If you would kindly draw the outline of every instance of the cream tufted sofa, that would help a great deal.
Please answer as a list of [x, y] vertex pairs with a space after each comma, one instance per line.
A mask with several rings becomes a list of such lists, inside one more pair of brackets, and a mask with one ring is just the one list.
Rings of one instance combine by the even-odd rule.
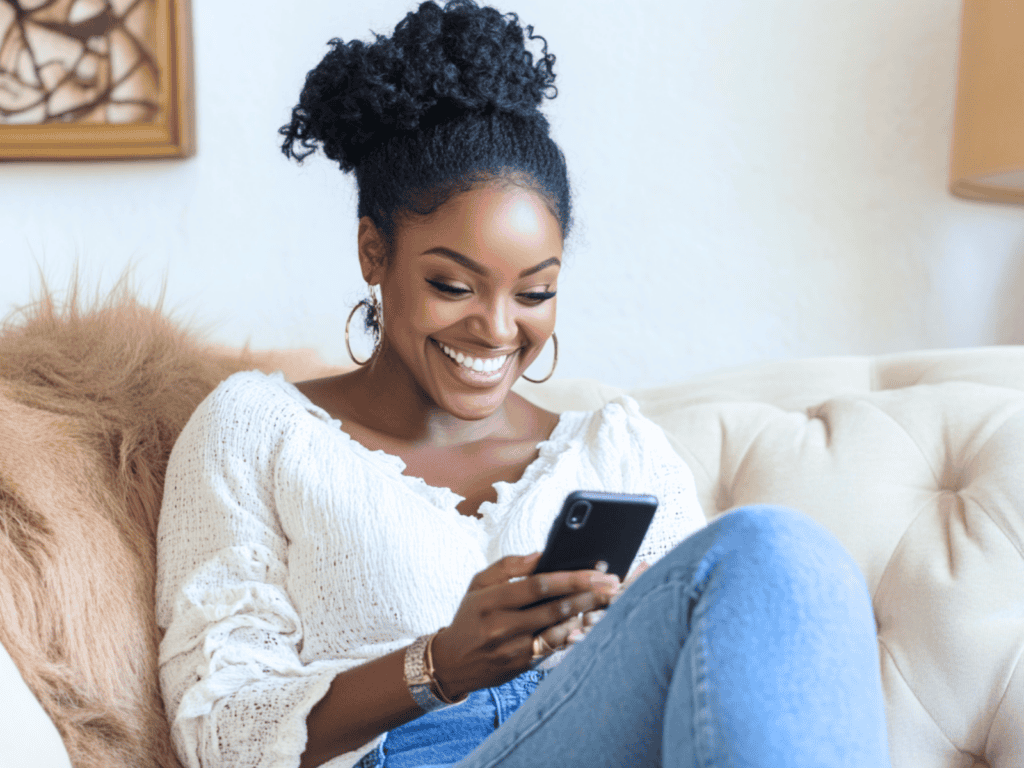
[[[673, 386], [633, 391], [644, 412], [661, 425], [694, 472], [704, 509], [710, 518], [747, 503], [772, 502], [799, 508], [832, 529], [859, 563], [873, 594], [894, 768], [1024, 767], [1024, 474], [1024, 346], [861, 357], [825, 358], [769, 363], [711, 375]], [[69, 766], [57, 734], [0, 648], [0, 765]], [[543, 385], [517, 384], [522, 394], [553, 410], [596, 408], [620, 391], [586, 380], [554, 380]]]

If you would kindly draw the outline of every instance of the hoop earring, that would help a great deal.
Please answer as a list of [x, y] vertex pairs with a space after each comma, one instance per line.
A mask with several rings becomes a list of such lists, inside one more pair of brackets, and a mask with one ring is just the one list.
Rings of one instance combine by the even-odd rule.
[[543, 383], [550, 379], [554, 372], [558, 361], [558, 344], [556, 335], [553, 331], [551, 338], [554, 345], [553, 349], [554, 353], [554, 357], [552, 367], [548, 374], [543, 378], [538, 380], [532, 379], [523, 374], [522, 377], [528, 381], [535, 384]]
[[351, 359], [359, 366], [363, 366], [369, 363], [373, 356], [373, 352], [369, 357], [362, 361], [356, 358], [350, 346], [350, 325], [353, 318], [357, 311], [365, 306], [369, 312], [374, 312], [375, 308], [369, 305], [369, 302], [364, 299], [355, 305], [349, 315], [345, 327], [345, 342], [347, 351]]

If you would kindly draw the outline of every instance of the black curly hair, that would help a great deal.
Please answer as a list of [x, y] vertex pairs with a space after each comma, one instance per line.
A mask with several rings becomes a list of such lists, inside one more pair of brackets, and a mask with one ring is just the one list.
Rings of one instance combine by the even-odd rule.
[[506, 180], [538, 191], [560, 224], [563, 242], [571, 226], [570, 188], [564, 155], [549, 135], [549, 123], [538, 108], [544, 97], [555, 98], [553, 55], [548, 53], [546, 41], [527, 26], [526, 34], [543, 42], [543, 54], [535, 65], [516, 14], [479, 6], [472, 0], [448, 0], [443, 9], [433, 2], [424, 2], [398, 24], [390, 38], [375, 34], [375, 42], [330, 40], [331, 50], [308, 75], [290, 123], [281, 128], [283, 154], [300, 162], [319, 148], [346, 172], [354, 170], [359, 192], [358, 217], [369, 216], [382, 234], [389, 254], [393, 250], [396, 221], [409, 214], [428, 215], [455, 195], [483, 181]]

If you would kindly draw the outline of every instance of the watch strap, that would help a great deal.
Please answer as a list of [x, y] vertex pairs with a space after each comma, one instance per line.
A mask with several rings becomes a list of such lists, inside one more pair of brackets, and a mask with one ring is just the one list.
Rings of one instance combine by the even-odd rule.
[[427, 645], [434, 635], [426, 635], [418, 638], [406, 648], [404, 663], [405, 682], [414, 701], [427, 713], [450, 705], [434, 695], [432, 688], [433, 679], [426, 665], [426, 653]]

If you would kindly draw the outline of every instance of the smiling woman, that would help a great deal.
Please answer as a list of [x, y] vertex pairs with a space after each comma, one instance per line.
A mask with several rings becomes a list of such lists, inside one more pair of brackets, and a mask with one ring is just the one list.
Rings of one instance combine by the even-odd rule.
[[[358, 259], [372, 295], [367, 322], [380, 338], [371, 356], [352, 372], [293, 385], [252, 371], [230, 377], [201, 404], [181, 434], [170, 457], [159, 525], [157, 613], [162, 628], [161, 681], [178, 754], [189, 766], [356, 766], [360, 768], [685, 765], [885, 765], [885, 738], [873, 618], [858, 569], [829, 534], [792, 511], [764, 508], [739, 511], [705, 528], [690, 470], [633, 400], [625, 396], [594, 412], [549, 413], [510, 390], [554, 335], [562, 250], [571, 223], [568, 173], [538, 106], [553, 86], [553, 55], [534, 61], [517, 18], [466, 0], [451, 0], [443, 9], [428, 1], [373, 43], [331, 41], [331, 50], [311, 72], [284, 135], [284, 153], [299, 159], [318, 149], [356, 175], [359, 191]], [[580, 489], [656, 496], [660, 504], [625, 584], [598, 568], [534, 574], [538, 554], [567, 494]], [[782, 700], [793, 701], [792, 716], [776, 722]]]

